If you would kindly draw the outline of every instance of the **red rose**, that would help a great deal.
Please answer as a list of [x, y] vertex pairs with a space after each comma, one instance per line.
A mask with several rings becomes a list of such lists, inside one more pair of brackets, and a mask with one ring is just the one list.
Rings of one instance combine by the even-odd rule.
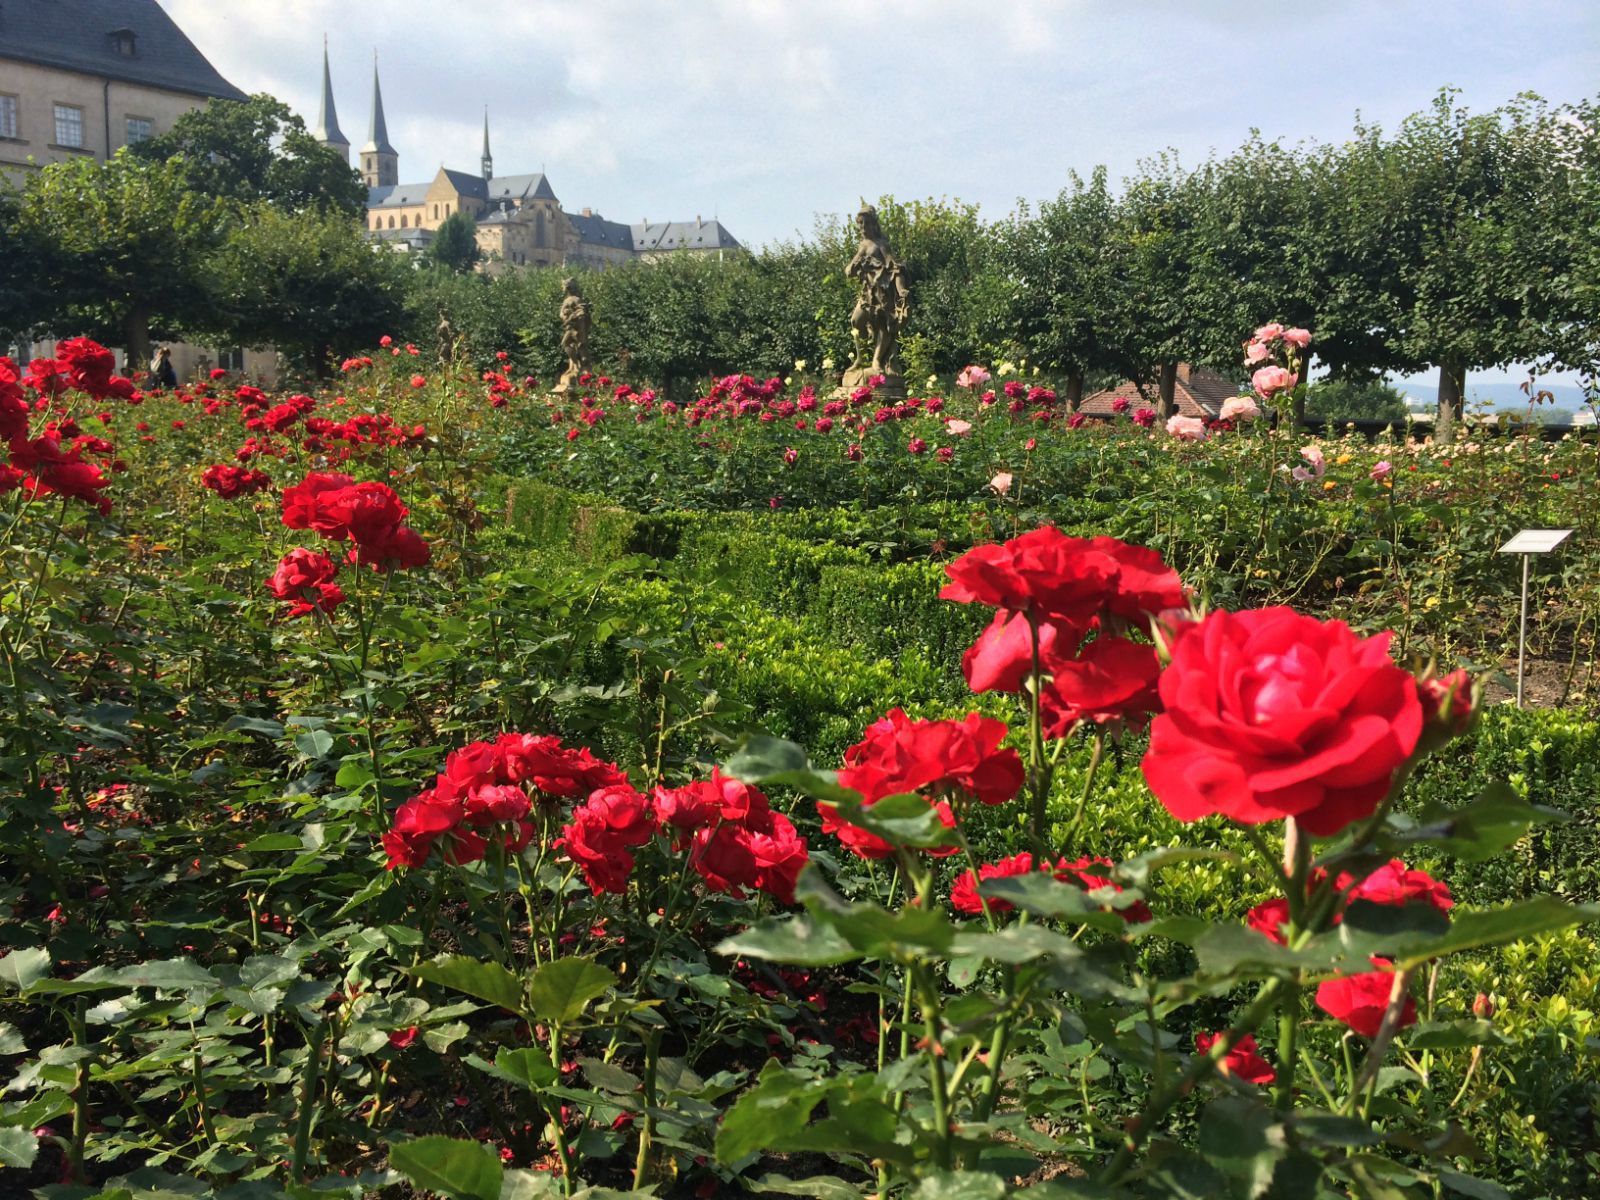
[[390, 871], [401, 866], [422, 867], [436, 842], [459, 825], [462, 818], [462, 808], [460, 804], [440, 797], [430, 788], [402, 804], [396, 812], [391, 828], [381, 839], [388, 858], [387, 866]]
[[[876, 835], [841, 818], [834, 805], [819, 801], [818, 806], [823, 833], [836, 836], [842, 845], [860, 858], [871, 860], [879, 860], [890, 857], [894, 852], [893, 846]], [[931, 805], [946, 828], [955, 828], [955, 817], [947, 801], [937, 801]], [[933, 857], [947, 857], [958, 852], [957, 846], [927, 851]]]
[[[962, 662], [963, 673], [973, 692], [991, 691], [1018, 692], [1033, 668], [1032, 633], [1027, 618], [1019, 612], [1002, 608], [996, 614], [990, 625], [964, 654]], [[1062, 644], [1075, 642], [1077, 635], [1069, 630], [1064, 636], [1060, 625], [1052, 621], [1042, 620], [1039, 628], [1041, 669], [1048, 674]]]
[[293, 619], [307, 615], [319, 609], [325, 613], [332, 613], [346, 598], [333, 579], [338, 568], [327, 555], [304, 548], [296, 548], [283, 557], [274, 573], [266, 582], [266, 587], [277, 598], [292, 605], [286, 617]]
[[1260, 933], [1276, 944], [1285, 945], [1286, 941], [1284, 930], [1289, 923], [1290, 917], [1288, 900], [1280, 897], [1262, 903], [1250, 909], [1246, 915], [1246, 923], [1248, 927]]
[[750, 832], [741, 826], [733, 824], [720, 824], [714, 827], [703, 828], [694, 835], [691, 853], [691, 864], [711, 891], [728, 894], [736, 899], [743, 898], [745, 887], [754, 887], [760, 875], [760, 868], [753, 851]]
[[997, 914], [1012, 910], [1014, 906], [1011, 902], [998, 898], [984, 900], [979, 893], [979, 884], [990, 879], [1026, 875], [1034, 869], [1032, 855], [1026, 851], [994, 863], [981, 864], [976, 873], [969, 869], [958, 876], [952, 887], [950, 895], [951, 907], [958, 912], [968, 914], [980, 914], [987, 903], [989, 911]]
[[1103, 635], [1083, 648], [1076, 659], [1054, 664], [1052, 682], [1041, 695], [1041, 712], [1046, 737], [1065, 737], [1079, 721], [1106, 724], [1117, 720], [1140, 729], [1159, 706], [1157, 685], [1161, 671], [1155, 647], [1112, 635]]
[[284, 489], [281, 499], [282, 524], [291, 529], [311, 529], [320, 512], [322, 494], [335, 492], [353, 486], [354, 480], [349, 476], [341, 474], [312, 472], [301, 483]]
[[1340, 621], [1323, 622], [1281, 607], [1236, 613], [1214, 612], [1178, 640], [1158, 688], [1164, 712], [1154, 720], [1142, 770], [1153, 792], [1175, 818], [1190, 822], [1215, 813], [1248, 825], [1294, 816], [1311, 835], [1331, 837], [1353, 821], [1370, 816], [1387, 796], [1397, 771], [1415, 750], [1423, 723], [1415, 678], [1394, 665], [1388, 655], [1389, 633], [1362, 639]]
[[596, 790], [585, 803], [574, 810], [572, 821], [565, 827], [555, 845], [566, 850], [569, 857], [580, 866], [594, 894], [605, 892], [624, 894], [634, 863], [630, 850], [649, 841], [655, 831], [655, 823], [646, 798], [625, 783]]
[[[1376, 1037], [1389, 1004], [1396, 976], [1380, 959], [1373, 962], [1386, 969], [1335, 978], [1320, 984], [1315, 997], [1316, 1006], [1358, 1034], [1369, 1039]], [[1397, 1028], [1407, 1027], [1416, 1022], [1416, 1007], [1414, 999], [1406, 995]]]
[[[1257, 1042], [1252, 1034], [1246, 1034], [1237, 1041], [1217, 1066], [1219, 1073], [1261, 1086], [1268, 1086], [1276, 1081], [1275, 1070], [1259, 1055]], [[1195, 1040], [1197, 1051], [1201, 1054], [1208, 1054], [1221, 1035], [1216, 1033], [1198, 1033]]]
[[1054, 527], [1044, 526], [1002, 544], [978, 545], [945, 568], [951, 582], [942, 589], [939, 597], [961, 603], [981, 603], [1018, 611], [1032, 611], [1037, 615], [1085, 628], [1103, 606], [1103, 599], [1116, 579], [1116, 561], [1090, 545], [1089, 539], [1067, 537]]
[[785, 903], [793, 903], [795, 888], [800, 872], [810, 862], [807, 844], [788, 818], [778, 813], [771, 813], [770, 832], [753, 832], [748, 836], [748, 849], [755, 861], [757, 870], [753, 886]]
[[1408, 869], [1400, 859], [1394, 859], [1370, 874], [1348, 892], [1348, 901], [1363, 900], [1374, 904], [1399, 906], [1411, 903], [1427, 903], [1441, 911], [1448, 911], [1454, 904], [1448, 885], [1435, 879], [1425, 871]]

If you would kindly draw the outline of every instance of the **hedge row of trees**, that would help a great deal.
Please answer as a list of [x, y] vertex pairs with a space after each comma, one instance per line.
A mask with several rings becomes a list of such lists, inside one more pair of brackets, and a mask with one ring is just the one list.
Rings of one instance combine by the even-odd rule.
[[[912, 276], [913, 309], [901, 350], [908, 377], [954, 372], [967, 363], [1025, 359], [1062, 379], [1070, 398], [1107, 377], [1128, 377], [1167, 397], [1180, 360], [1237, 372], [1241, 336], [1269, 316], [1315, 329], [1317, 357], [1336, 380], [1440, 367], [1442, 408], [1458, 412], [1465, 372], [1515, 361], [1590, 371], [1600, 365], [1600, 116], [1595, 102], [1555, 108], [1529, 94], [1489, 113], [1469, 114], [1448, 90], [1392, 132], [1359, 123], [1346, 143], [1289, 147], [1257, 137], [1192, 169], [1163, 154], [1114, 191], [1103, 169], [1072, 176], [1058, 197], [991, 222], [963, 202], [878, 202], [885, 233]], [[416, 266], [364, 243], [360, 181], [275, 100], [262, 97], [186, 115], [172, 132], [102, 165], [83, 160], [41, 170], [19, 195], [0, 197], [0, 251], [25, 267], [0, 282], [0, 330], [88, 330], [144, 355], [149, 331], [279, 348], [314, 365], [387, 332], [428, 341], [443, 311], [481, 359], [505, 348], [536, 374], [558, 370], [557, 271], [518, 270], [492, 276]], [[600, 361], [672, 389], [729, 369], [786, 373], [796, 359], [845, 365], [853, 290], [841, 272], [855, 241], [847, 218], [820, 219], [812, 235], [721, 262], [680, 258], [587, 276]]]

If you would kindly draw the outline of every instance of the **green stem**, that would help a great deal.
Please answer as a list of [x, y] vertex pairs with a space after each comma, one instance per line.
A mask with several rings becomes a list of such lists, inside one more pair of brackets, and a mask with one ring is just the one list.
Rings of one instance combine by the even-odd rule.
[[646, 1034], [645, 1043], [646, 1055], [643, 1082], [643, 1101], [644, 1109], [641, 1115], [639, 1144], [636, 1159], [632, 1185], [635, 1191], [642, 1189], [649, 1180], [654, 1128], [654, 1112], [657, 1104], [656, 1093], [658, 1055], [660, 1038], [660, 1029], [652, 1029]]
[[1097, 775], [1103, 759], [1106, 737], [1104, 729], [1097, 728], [1094, 736], [1092, 753], [1080, 798], [1065, 840], [1065, 850], [1069, 853], [1076, 843], [1076, 839], [1085, 816], [1087, 807]]
[[317, 1106], [315, 1094], [318, 1080], [321, 1049], [321, 1037], [313, 1037], [308, 1033], [306, 1040], [306, 1062], [303, 1069], [298, 1112], [292, 1146], [291, 1177], [294, 1182], [305, 1182], [311, 1130]]

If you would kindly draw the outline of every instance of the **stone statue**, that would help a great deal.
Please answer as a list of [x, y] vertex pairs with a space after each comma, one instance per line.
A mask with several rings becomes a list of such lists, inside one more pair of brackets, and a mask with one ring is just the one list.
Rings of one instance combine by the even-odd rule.
[[557, 385], [556, 391], [567, 392], [577, 390], [581, 376], [589, 370], [589, 341], [592, 325], [591, 304], [581, 295], [576, 278], [568, 277], [563, 282], [563, 297], [559, 313], [562, 326], [561, 346], [568, 359], [568, 365]]
[[880, 374], [885, 382], [877, 389], [881, 396], [905, 396], [905, 383], [897, 364], [899, 333], [907, 317], [910, 294], [904, 266], [892, 255], [881, 231], [876, 210], [864, 202], [854, 221], [861, 235], [858, 248], [846, 268], [846, 275], [858, 281], [858, 297], [850, 319], [855, 348], [854, 358], [842, 381], [842, 390], [852, 391]]
[[439, 363], [447, 365], [453, 361], [459, 349], [457, 334], [445, 311], [441, 309], [436, 331]]

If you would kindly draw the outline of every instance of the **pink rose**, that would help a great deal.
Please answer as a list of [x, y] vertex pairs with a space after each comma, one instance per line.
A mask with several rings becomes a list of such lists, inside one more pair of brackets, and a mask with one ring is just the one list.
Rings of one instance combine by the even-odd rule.
[[973, 427], [970, 422], [957, 418], [949, 418], [946, 423], [947, 432], [956, 436], [963, 436], [969, 433]]
[[1190, 441], [1204, 440], [1206, 436], [1205, 423], [1198, 418], [1184, 416], [1180, 414], [1174, 414], [1167, 422], [1166, 429], [1169, 434], [1181, 440]]
[[996, 494], [1002, 496], [1008, 494], [1013, 481], [1013, 475], [1008, 472], [997, 472], [990, 481], [989, 486]]
[[1306, 482], [1322, 478], [1326, 472], [1325, 458], [1319, 447], [1312, 445], [1304, 447], [1301, 451], [1301, 456], [1310, 467], [1296, 466], [1290, 473], [1297, 482]]
[[1393, 465], [1387, 460], [1381, 460], [1373, 466], [1369, 477], [1375, 481], [1380, 480], [1391, 474], [1394, 469]]
[[1253, 341], [1247, 344], [1245, 356], [1247, 365], [1254, 365], [1270, 358], [1271, 351], [1265, 343], [1257, 341]]
[[1270, 399], [1277, 394], [1294, 388], [1298, 382], [1297, 375], [1280, 366], [1272, 365], [1258, 369], [1252, 376], [1252, 384], [1256, 392], [1264, 399]]
[[1283, 336], [1284, 326], [1280, 323], [1274, 322], [1263, 325], [1256, 330], [1252, 340], [1264, 343], [1270, 342]]
[[1260, 410], [1254, 399], [1248, 396], [1239, 396], [1228, 399], [1222, 404], [1219, 415], [1222, 420], [1250, 420], [1260, 416]]
[[1303, 350], [1308, 346], [1312, 336], [1308, 330], [1301, 328], [1293, 328], [1283, 331], [1282, 340]]
[[969, 365], [958, 374], [955, 385], [963, 389], [974, 390], [991, 378], [990, 372], [981, 366]]

